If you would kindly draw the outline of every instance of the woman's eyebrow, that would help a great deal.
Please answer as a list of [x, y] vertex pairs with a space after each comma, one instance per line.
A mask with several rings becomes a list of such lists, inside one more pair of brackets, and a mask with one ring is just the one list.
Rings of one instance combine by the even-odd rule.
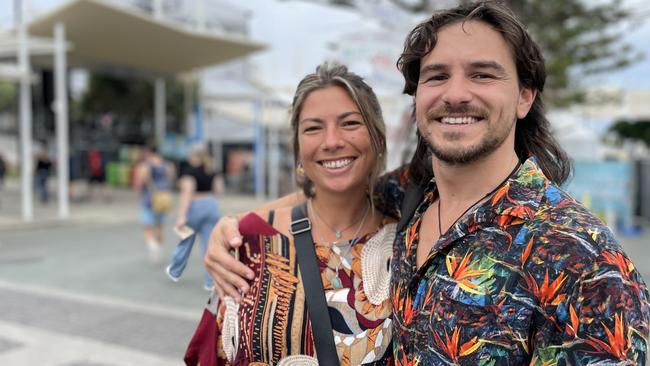
[[360, 112], [356, 111], [348, 111], [350, 112], [346, 112], [341, 114], [336, 118], [339, 120], [345, 119], [351, 115], [357, 114], [361, 116], [363, 115]]
[[308, 117], [299, 121], [299, 123], [308, 122], [314, 122], [321, 123], [323, 122], [322, 119], [315, 117]]

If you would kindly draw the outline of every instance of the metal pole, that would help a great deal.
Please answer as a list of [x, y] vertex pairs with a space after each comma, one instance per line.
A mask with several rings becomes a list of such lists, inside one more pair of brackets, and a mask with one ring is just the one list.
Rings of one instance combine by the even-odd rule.
[[166, 123], [166, 111], [165, 80], [162, 78], [158, 78], [155, 80], [154, 113], [154, 124], [156, 144], [159, 149], [161, 149], [163, 145], [166, 127], [165, 125]]
[[191, 125], [193, 121], [192, 116], [194, 109], [192, 108], [194, 100], [194, 96], [192, 93], [192, 81], [186, 80], [183, 81], [184, 91], [183, 95], [184, 107], [185, 136], [192, 137], [194, 132], [194, 126]]
[[224, 177], [225, 173], [223, 163], [223, 140], [222, 142], [220, 135], [217, 140], [213, 140], [213, 154], [215, 162], [215, 167], [216, 171], [221, 172]]
[[205, 5], [205, 0], [197, 0], [195, 8], [195, 13], [196, 29], [200, 31], [205, 31], [206, 29]]
[[14, 25], [17, 29], [20, 25], [20, 12], [21, 4], [23, 0], [14, 0]]
[[158, 19], [162, 19], [164, 16], [162, 0], [153, 0], [153, 14], [154, 18]]
[[20, 78], [19, 105], [20, 136], [21, 152], [21, 184], [22, 218], [26, 221], [31, 221], [33, 218], [33, 175], [32, 138], [32, 117], [31, 94], [30, 76], [31, 72], [28, 48], [28, 37], [26, 23], [25, 1], [21, 1], [20, 5], [17, 9], [19, 12], [18, 41], [19, 46], [18, 53], [18, 62], [21, 73]]
[[269, 194], [270, 198], [276, 198], [279, 196], [280, 164], [279, 139], [279, 133], [278, 128], [273, 127], [269, 129]]
[[65, 26], [61, 23], [57, 23], [54, 28], [55, 48], [55, 66], [54, 71], [55, 75], [55, 103], [56, 125], [57, 153], [58, 197], [59, 208], [58, 212], [61, 219], [65, 219], [69, 217], [69, 197], [68, 193], [69, 181], [68, 125], [68, 106], [66, 78], [67, 80], [66, 63]]
[[265, 198], [265, 144], [264, 127], [262, 121], [262, 116], [263, 100], [254, 101], [255, 134], [254, 157], [254, 183], [256, 198], [261, 200]]

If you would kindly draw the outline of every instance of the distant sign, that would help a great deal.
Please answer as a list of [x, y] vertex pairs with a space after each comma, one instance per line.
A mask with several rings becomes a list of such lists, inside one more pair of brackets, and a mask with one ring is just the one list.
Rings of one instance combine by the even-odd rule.
[[633, 178], [632, 174], [633, 170], [630, 163], [609, 161], [600, 162], [574, 161], [574, 176], [565, 188], [568, 192], [603, 219], [611, 228], [618, 229], [630, 227], [632, 223], [632, 203], [634, 191], [632, 187]]
[[359, 73], [370, 83], [378, 94], [382, 94], [382, 90], [386, 90], [393, 94], [398, 94], [403, 86], [403, 78], [395, 66], [400, 53], [403, 40], [403, 36], [398, 36], [393, 32], [382, 30], [366, 30], [359, 32], [344, 34], [336, 43], [338, 52], [335, 56], [337, 60], [349, 66], [352, 71]]

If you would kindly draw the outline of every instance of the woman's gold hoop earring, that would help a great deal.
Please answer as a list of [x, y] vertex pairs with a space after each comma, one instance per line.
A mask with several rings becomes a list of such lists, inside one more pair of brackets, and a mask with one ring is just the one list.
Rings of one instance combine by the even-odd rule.
[[298, 163], [297, 167], [296, 167], [295, 171], [298, 176], [303, 176], [305, 175], [305, 171], [303, 166], [302, 163]]

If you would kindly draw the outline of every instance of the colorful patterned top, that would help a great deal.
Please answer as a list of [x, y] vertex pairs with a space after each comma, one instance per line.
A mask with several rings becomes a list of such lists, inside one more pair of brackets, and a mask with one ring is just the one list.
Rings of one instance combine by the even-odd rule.
[[[239, 306], [229, 297], [217, 309], [217, 325], [221, 332], [217, 336], [219, 365], [317, 365], [309, 318], [305, 304], [304, 290], [296, 261], [293, 239], [279, 233], [258, 216], [252, 214], [240, 221], [240, 230], [244, 238], [244, 243], [239, 252], [240, 260], [255, 272], [256, 278]], [[379, 231], [350, 241], [351, 247], [315, 243], [323, 284], [330, 311], [335, 342], [342, 365], [392, 365], [390, 305], [389, 292], [389, 265], [395, 233], [395, 223], [385, 223]]]
[[[529, 158], [487, 201], [478, 204], [447, 231], [434, 245], [426, 261], [418, 271], [415, 264], [422, 215], [435, 200], [437, 193], [434, 179], [426, 187], [423, 199], [403, 232], [397, 233], [392, 264], [393, 281], [392, 285], [394, 340], [394, 354], [398, 365], [528, 365], [645, 364], [648, 344], [648, 326], [650, 315], [647, 289], [640, 275], [606, 226], [585, 208], [547, 179], [533, 158]], [[404, 194], [398, 186], [404, 186], [406, 176], [403, 169], [388, 175], [384, 189], [394, 198], [385, 202], [398, 208]]]

